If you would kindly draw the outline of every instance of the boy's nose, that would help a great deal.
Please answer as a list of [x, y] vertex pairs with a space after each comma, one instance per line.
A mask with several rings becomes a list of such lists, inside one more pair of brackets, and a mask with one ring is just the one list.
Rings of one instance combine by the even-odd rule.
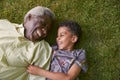
[[55, 38], [59, 41], [60, 39], [60, 37]]

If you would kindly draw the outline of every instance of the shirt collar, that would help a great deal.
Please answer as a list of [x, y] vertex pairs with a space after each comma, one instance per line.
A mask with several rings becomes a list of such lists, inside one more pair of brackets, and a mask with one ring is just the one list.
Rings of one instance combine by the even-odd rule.
[[18, 26], [19, 28], [18, 32], [23, 36], [24, 36], [24, 29], [23, 24], [21, 24]]

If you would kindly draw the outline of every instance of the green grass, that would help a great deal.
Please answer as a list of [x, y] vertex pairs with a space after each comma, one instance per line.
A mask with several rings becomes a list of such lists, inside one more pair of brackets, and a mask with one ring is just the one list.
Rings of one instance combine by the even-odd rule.
[[47, 37], [49, 43], [52, 44], [55, 42], [56, 32], [58, 22], [65, 20], [74, 20], [78, 22], [81, 26], [83, 31], [83, 35], [80, 42], [77, 46], [77, 48], [81, 48], [81, 47], [85, 49], [87, 53], [87, 59], [89, 68], [87, 73], [82, 73], [79, 75], [80, 79], [81, 80], [120, 80], [120, 0], [0, 0], [0, 17], [1, 19], [5, 18], [15, 23], [22, 23], [23, 19], [25, 13], [33, 7], [38, 6], [38, 5], [45, 6], [52, 9], [55, 12], [56, 16], [56, 23], [51, 32], [48, 38]]

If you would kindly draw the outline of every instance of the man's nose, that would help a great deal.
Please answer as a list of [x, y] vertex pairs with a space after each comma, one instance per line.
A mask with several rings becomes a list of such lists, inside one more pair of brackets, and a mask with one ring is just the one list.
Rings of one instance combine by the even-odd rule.
[[41, 31], [37, 30], [37, 34], [39, 35], [40, 38], [42, 36]]
[[43, 34], [47, 34], [47, 30], [43, 28], [43, 30], [42, 28]]

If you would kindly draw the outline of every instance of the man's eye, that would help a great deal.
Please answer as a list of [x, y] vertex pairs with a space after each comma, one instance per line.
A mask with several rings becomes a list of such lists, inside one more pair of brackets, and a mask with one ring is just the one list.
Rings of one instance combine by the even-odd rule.
[[44, 23], [41, 25], [45, 27], [45, 26], [48, 24]]
[[45, 27], [46, 25], [47, 24], [43, 21], [40, 21], [41, 25]]

